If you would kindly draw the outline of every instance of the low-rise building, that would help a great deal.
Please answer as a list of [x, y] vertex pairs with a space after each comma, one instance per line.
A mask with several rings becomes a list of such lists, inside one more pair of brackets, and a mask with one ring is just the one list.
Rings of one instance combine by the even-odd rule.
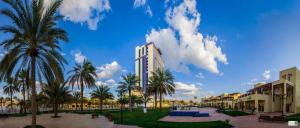
[[232, 94], [227, 93], [223, 93], [222, 95], [217, 96], [213, 96], [202, 98], [201, 106], [209, 107], [226, 108], [230, 108], [228, 109], [234, 108], [236, 107], [238, 98], [240, 95], [240, 93], [230, 93]]
[[256, 84], [254, 88], [250, 90], [245, 94], [241, 95], [238, 100], [238, 107], [239, 109], [244, 111], [255, 110], [255, 112], [282, 112], [283, 114], [290, 113], [299, 113], [300, 111], [300, 100], [295, 100], [300, 98], [300, 71], [295, 67], [280, 71], [279, 76], [279, 80], [263, 84], [263, 83]]

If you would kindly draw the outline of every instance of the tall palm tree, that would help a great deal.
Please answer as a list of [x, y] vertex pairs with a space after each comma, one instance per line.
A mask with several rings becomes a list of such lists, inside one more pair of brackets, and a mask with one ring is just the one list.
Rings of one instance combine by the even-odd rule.
[[164, 95], [168, 95], [166, 94], [170, 95], [174, 93], [175, 91], [174, 77], [173, 77], [172, 73], [168, 70], [163, 70], [159, 69], [156, 73], [153, 73], [153, 80], [155, 81], [154, 84], [155, 87], [154, 87], [157, 92], [158, 92], [160, 101], [160, 112], [162, 109], [162, 96]]
[[42, 93], [52, 104], [53, 105], [54, 117], [58, 117], [58, 104], [63, 102], [65, 98], [69, 97], [71, 92], [69, 89], [69, 87], [64, 83], [60, 83], [54, 80], [47, 80], [47, 84], [44, 84], [43, 88], [42, 89]]
[[8, 83], [4, 86], [3, 87], [4, 94], [10, 95], [10, 107], [11, 105], [10, 113], [13, 108], [13, 94], [19, 91], [18, 84], [17, 82], [19, 82], [13, 78], [7, 78], [6, 83]]
[[132, 94], [132, 93], [134, 90], [136, 86], [135, 86], [138, 81], [137, 76], [136, 78], [135, 74], [130, 73], [126, 75], [123, 75], [122, 77], [123, 81], [119, 83], [122, 85], [126, 87], [126, 91], [128, 92], [129, 104], [130, 111], [134, 110], [133, 109]]
[[80, 97], [80, 92], [76, 91], [77, 92], [73, 92], [73, 99], [75, 102], [76, 106], [75, 107], [77, 111], [77, 106], [81, 96]]
[[98, 87], [97, 86], [95, 91], [94, 89], [91, 93], [91, 97], [94, 98], [98, 98], [100, 102], [100, 109], [102, 113], [103, 107], [103, 101], [107, 99], [112, 99], [113, 97], [112, 93], [108, 91], [111, 89], [107, 86], [102, 84]]
[[61, 18], [56, 12], [63, 0], [56, 0], [52, 1], [50, 5], [46, 9], [44, 6], [44, 0], [3, 0], [4, 3], [8, 4], [10, 8], [1, 9], [1, 13], [7, 17], [12, 21], [12, 25], [0, 26], [0, 32], [9, 33], [11, 37], [3, 41], [2, 41], [1, 45], [8, 53], [5, 55], [0, 63], [0, 81], [12, 75], [16, 70], [27, 69], [30, 73], [30, 81], [32, 92], [31, 98], [32, 122], [32, 127], [36, 128], [36, 112], [37, 108], [36, 99], [36, 76], [40, 81], [43, 76], [48, 76], [55, 77], [57, 80], [62, 81], [63, 77], [62, 69], [63, 65], [67, 63], [58, 50], [59, 50], [59, 40], [68, 41], [67, 33], [62, 29], [61, 29], [56, 26], [57, 22]]
[[72, 70], [67, 73], [70, 74], [68, 81], [72, 87], [73, 88], [75, 84], [80, 88], [81, 92], [81, 111], [83, 111], [83, 100], [84, 86], [87, 86], [89, 88], [94, 88], [95, 86], [95, 80], [97, 76], [96, 74], [96, 70], [94, 66], [93, 66], [91, 62], [84, 60], [85, 61], [81, 64], [76, 64], [76, 65]]
[[26, 113], [26, 106], [25, 108], [26, 104], [25, 106], [26, 102], [26, 96], [25, 91], [26, 93], [26, 89], [29, 85], [28, 84], [28, 80], [27, 78], [28, 74], [27, 70], [23, 69], [21, 71], [17, 73], [17, 76], [19, 81], [20, 87], [20, 91], [22, 91], [23, 99], [22, 103], [21, 101], [22, 105], [21, 103], [22, 108], [24, 108], [24, 113]]

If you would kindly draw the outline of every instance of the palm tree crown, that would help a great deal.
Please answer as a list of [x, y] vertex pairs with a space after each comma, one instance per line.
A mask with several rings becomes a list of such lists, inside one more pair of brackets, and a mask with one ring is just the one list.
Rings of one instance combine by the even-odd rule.
[[76, 65], [72, 70], [67, 73], [70, 74], [68, 81], [72, 87], [72, 89], [75, 85], [75, 84], [80, 88], [81, 92], [81, 111], [83, 111], [83, 96], [84, 86], [88, 86], [86, 87], [91, 88], [95, 87], [95, 80], [97, 76], [96, 74], [96, 70], [94, 66], [93, 66], [91, 62], [84, 60], [85, 61], [81, 64], [76, 64]]

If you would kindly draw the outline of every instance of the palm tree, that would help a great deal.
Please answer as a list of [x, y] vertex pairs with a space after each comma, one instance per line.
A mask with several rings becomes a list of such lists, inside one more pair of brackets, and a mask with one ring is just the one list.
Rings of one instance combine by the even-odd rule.
[[97, 86], [95, 91], [94, 89], [91, 93], [91, 97], [94, 98], [98, 98], [100, 102], [100, 109], [102, 113], [103, 107], [103, 100], [110, 99], [114, 98], [113, 97], [112, 93], [109, 92], [110, 88], [108, 86], [101, 84], [98, 88]]
[[73, 100], [75, 100], [75, 102], [76, 106], [75, 107], [77, 111], [77, 106], [81, 96], [80, 97], [80, 92], [77, 91], [73, 93]]
[[28, 74], [27, 70], [23, 69], [21, 71], [17, 73], [17, 75], [19, 82], [23, 97], [23, 102], [20, 103], [22, 103], [21, 105], [23, 109], [24, 107], [24, 113], [26, 113], [26, 106], [25, 108], [26, 104], [25, 106], [26, 100], [25, 95], [26, 89], [29, 85], [28, 84], [28, 80], [27, 78]]
[[70, 74], [71, 74], [68, 79], [68, 81], [72, 87], [73, 88], [75, 84], [80, 88], [81, 92], [81, 111], [83, 111], [83, 98], [84, 86], [88, 86], [86, 87], [91, 88], [95, 87], [95, 78], [97, 77], [96, 73], [96, 69], [95, 68], [92, 64], [91, 62], [84, 60], [84, 62], [80, 65], [81, 64], [76, 64], [76, 65], [72, 70], [67, 73]]
[[37, 108], [36, 99], [36, 76], [40, 81], [43, 76], [48, 76], [55, 77], [57, 80], [62, 81], [63, 77], [62, 69], [63, 65], [67, 63], [59, 52], [59, 40], [68, 41], [67, 33], [62, 29], [56, 27], [57, 21], [62, 18], [56, 12], [63, 0], [57, 0], [53, 1], [46, 9], [44, 6], [44, 0], [2, 0], [11, 8], [1, 9], [1, 14], [5, 15], [12, 21], [12, 25], [8, 25], [0, 27], [0, 32], [8, 33], [12, 36], [8, 39], [2, 41], [1, 46], [8, 52], [3, 58], [0, 63], [0, 80], [7, 78], [19, 70], [23, 69], [27, 69], [30, 73], [30, 81], [32, 92], [31, 100], [32, 120], [32, 127], [36, 128], [36, 112]]
[[65, 98], [69, 97], [71, 92], [69, 89], [69, 87], [64, 83], [60, 83], [55, 80], [47, 80], [47, 84], [44, 84], [42, 91], [42, 93], [46, 98], [47, 99], [53, 104], [54, 117], [58, 117], [58, 104], [63, 102]]
[[158, 92], [160, 101], [160, 112], [162, 109], [162, 96], [164, 95], [168, 95], [166, 94], [170, 95], [174, 93], [175, 91], [174, 77], [173, 77], [172, 73], [168, 70], [163, 70], [159, 69], [156, 73], [153, 73], [153, 77], [152, 75], [154, 81], [153, 81], [155, 90]]
[[8, 78], [6, 81], [7, 84], [3, 87], [4, 94], [10, 95], [10, 107], [11, 105], [10, 113], [13, 108], [13, 95], [14, 93], [19, 91], [18, 85], [16, 80], [13, 78]]
[[127, 93], [128, 91], [129, 105], [130, 111], [134, 110], [133, 109], [132, 94], [132, 92], [135, 88], [136, 83], [138, 83], [138, 80], [136, 76], [134, 75], [136, 74], [132, 74], [130, 73], [126, 75], [123, 75], [122, 77], [123, 81], [121, 82], [120, 83], [120, 84], [125, 86]]

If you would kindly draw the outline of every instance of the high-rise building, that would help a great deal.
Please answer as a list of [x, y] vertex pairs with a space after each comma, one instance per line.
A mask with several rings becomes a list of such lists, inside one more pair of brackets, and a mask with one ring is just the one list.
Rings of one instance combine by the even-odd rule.
[[138, 87], [139, 85], [142, 89], [144, 93], [145, 92], [147, 87], [149, 78], [152, 76], [152, 72], [157, 72], [159, 68], [160, 69], [163, 69], [164, 66], [162, 58], [160, 49], [157, 48], [153, 42], [151, 42], [141, 46], [137, 46], [135, 50], [135, 73], [139, 79]]

